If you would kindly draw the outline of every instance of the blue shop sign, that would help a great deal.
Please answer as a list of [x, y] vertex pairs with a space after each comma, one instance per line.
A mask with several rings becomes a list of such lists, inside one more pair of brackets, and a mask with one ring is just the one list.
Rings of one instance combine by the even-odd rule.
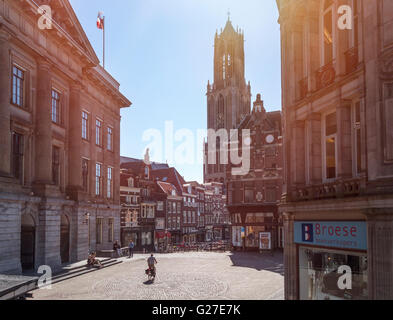
[[310, 245], [348, 249], [367, 250], [367, 227], [366, 222], [356, 221], [296, 221], [294, 224], [294, 242], [298, 244], [305, 244]]

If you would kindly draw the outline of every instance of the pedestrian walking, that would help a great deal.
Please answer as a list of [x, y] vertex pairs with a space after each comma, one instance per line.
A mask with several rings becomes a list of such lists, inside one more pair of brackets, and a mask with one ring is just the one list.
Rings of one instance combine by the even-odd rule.
[[132, 239], [129, 243], [129, 258], [132, 258], [133, 256], [133, 252], [135, 245]]

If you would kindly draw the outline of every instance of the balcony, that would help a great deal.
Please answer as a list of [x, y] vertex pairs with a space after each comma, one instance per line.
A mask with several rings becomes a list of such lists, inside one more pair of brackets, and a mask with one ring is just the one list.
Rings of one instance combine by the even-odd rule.
[[357, 47], [354, 47], [345, 52], [346, 71], [346, 75], [347, 75], [357, 70], [357, 68], [359, 64], [358, 49]]
[[293, 188], [292, 193], [292, 201], [301, 201], [318, 200], [356, 196], [360, 195], [365, 190], [366, 182], [365, 178], [355, 178], [357, 179], [340, 180], [333, 182], [323, 184], [300, 187]]
[[332, 61], [318, 70], [317, 72], [316, 70], [316, 90], [320, 90], [334, 83], [336, 76], [336, 72], [334, 62]]

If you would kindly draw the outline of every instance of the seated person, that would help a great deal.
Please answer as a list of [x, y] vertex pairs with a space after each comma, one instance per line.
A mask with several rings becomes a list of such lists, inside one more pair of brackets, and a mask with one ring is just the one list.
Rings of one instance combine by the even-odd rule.
[[89, 254], [88, 258], [87, 263], [89, 266], [98, 266], [100, 269], [102, 266], [101, 262], [97, 259], [96, 258], [96, 254], [95, 252], [91, 252], [93, 253]]

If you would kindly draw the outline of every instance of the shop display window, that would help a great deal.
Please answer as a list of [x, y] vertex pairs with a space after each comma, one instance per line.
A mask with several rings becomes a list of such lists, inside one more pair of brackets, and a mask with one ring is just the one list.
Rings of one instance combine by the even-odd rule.
[[[319, 248], [299, 247], [299, 290], [300, 300], [360, 300], [367, 299], [368, 295], [367, 286], [367, 257], [365, 253], [341, 251], [337, 250], [331, 250]], [[341, 266], [348, 266], [351, 271], [350, 277], [351, 281], [351, 289], [347, 288], [341, 289], [339, 283], [340, 278], [345, 274], [337, 272]]]

